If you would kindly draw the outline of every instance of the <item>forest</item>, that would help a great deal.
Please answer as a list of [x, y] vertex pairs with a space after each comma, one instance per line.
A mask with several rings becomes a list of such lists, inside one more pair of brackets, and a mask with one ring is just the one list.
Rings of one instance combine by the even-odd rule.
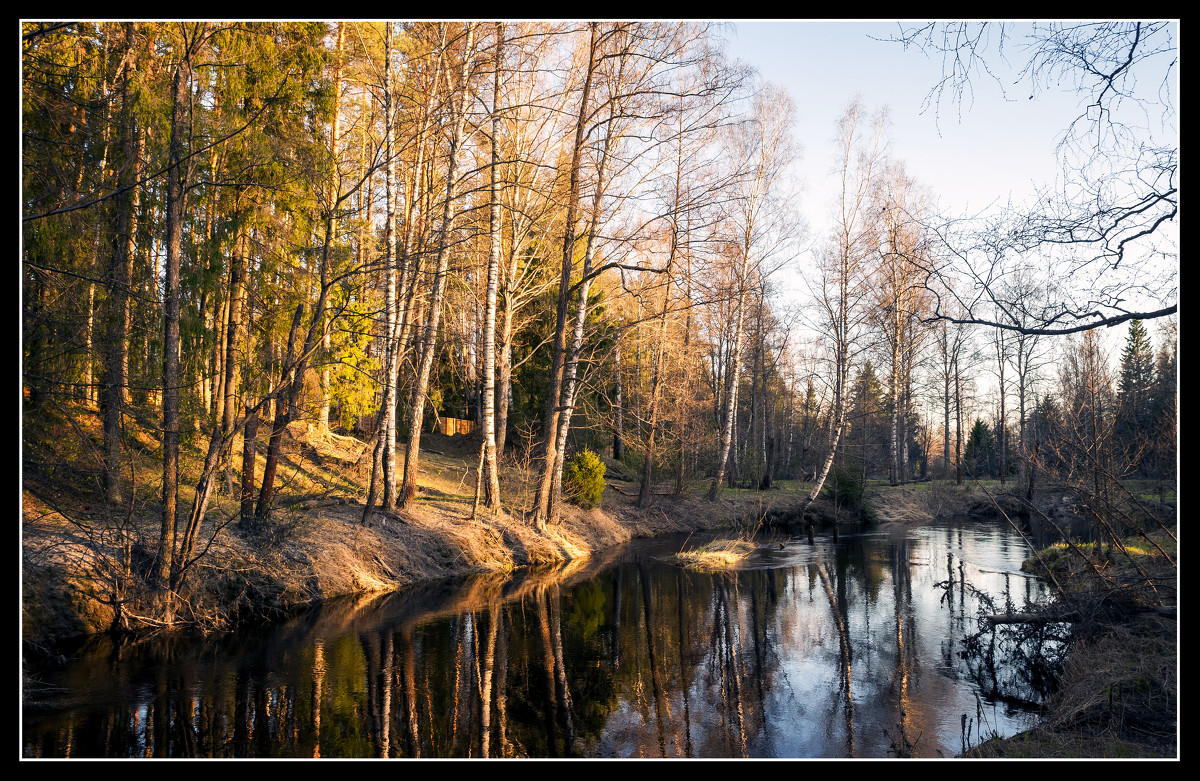
[[[817, 161], [838, 180], [834, 230], [812, 235], [798, 215], [796, 99], [723, 52], [723, 25], [695, 22], [22, 22], [21, 55], [21, 347], [23, 483], [69, 471], [114, 517], [92, 539], [122, 573], [111, 600], [161, 624], [176, 621], [188, 583], [217, 535], [262, 535], [280, 523], [285, 450], [297, 426], [350, 450], [362, 464], [361, 523], [409, 511], [422, 494], [417, 474], [434, 432], [474, 436], [472, 516], [509, 512], [540, 533], [604, 476], [596, 463], [620, 464], [636, 477], [639, 507], [657, 492], [721, 494], [799, 484], [805, 506], [864, 484], [991, 481], [1029, 500], [1037, 491], [1071, 492], [1113, 539], [1135, 513], [1124, 500], [1173, 499], [1177, 477], [1177, 143], [1130, 145], [1117, 103], [1138, 102], [1127, 80], [1175, 52], [1169, 26], [1133, 23], [1047, 27], [1026, 71], [1035, 86], [1070, 80], [1086, 119], [1063, 136], [1062, 159], [1080, 177], [992, 220], [953, 221], [889, 142], [887, 112], [851, 98], [834, 126], [838, 159]], [[932, 99], [954, 101], [979, 73], [975, 49], [934, 28], [915, 28], [896, 45], [961, 56]], [[70, 464], [42, 458], [38, 438], [79, 440]], [[153, 484], [135, 478], [134, 458], [156, 461]], [[799, 269], [803, 290], [783, 288], [781, 269]], [[518, 490], [502, 489], [503, 474], [526, 474]], [[180, 458], [193, 451], [200, 467], [183, 473]]]

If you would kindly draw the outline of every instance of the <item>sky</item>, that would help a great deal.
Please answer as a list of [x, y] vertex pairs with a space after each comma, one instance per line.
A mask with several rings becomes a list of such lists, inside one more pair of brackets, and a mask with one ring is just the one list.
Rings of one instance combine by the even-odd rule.
[[801, 208], [817, 236], [831, 225], [835, 123], [853, 96], [858, 95], [868, 112], [887, 106], [892, 122], [890, 154], [904, 161], [909, 173], [930, 189], [933, 197], [952, 212], [978, 211], [1011, 195], [1018, 201], [1032, 192], [1037, 184], [1054, 181], [1056, 138], [1077, 112], [1077, 95], [1069, 93], [1030, 100], [1019, 85], [1006, 98], [995, 82], [977, 81], [973, 106], [965, 107], [960, 117], [957, 107], [944, 102], [940, 114], [924, 100], [941, 76], [941, 61], [884, 39], [899, 32], [896, 22], [784, 21], [735, 22], [727, 37], [727, 54], [754, 66], [764, 79], [787, 87], [797, 109], [796, 137], [805, 149], [798, 171], [805, 185]]
[[[1045, 90], [1031, 96], [1030, 83], [1020, 78], [1022, 37], [1030, 25], [1016, 25], [1004, 45], [1010, 61], [988, 60], [1005, 87], [988, 78], [973, 79], [974, 98], [960, 107], [947, 98], [940, 107], [926, 103], [930, 91], [942, 77], [942, 59], [886, 39], [899, 35], [900, 27], [895, 21], [732, 21], [726, 35], [728, 55], [755, 67], [763, 79], [786, 87], [796, 108], [795, 138], [803, 147], [803, 158], [795, 171], [803, 182], [799, 209], [808, 224], [811, 241], [800, 253], [799, 262], [780, 272], [778, 283], [786, 299], [794, 289], [807, 289], [802, 277], [811, 264], [816, 242], [832, 228], [836, 194], [834, 173], [836, 121], [855, 94], [869, 113], [886, 106], [891, 116], [891, 157], [904, 161], [907, 173], [928, 189], [943, 216], [974, 214], [994, 205], [1028, 200], [1039, 186], [1054, 184], [1058, 167], [1055, 151], [1058, 138], [1083, 109], [1079, 94], [1065, 86], [1059, 91]], [[1173, 84], [1178, 107], [1178, 69]]]

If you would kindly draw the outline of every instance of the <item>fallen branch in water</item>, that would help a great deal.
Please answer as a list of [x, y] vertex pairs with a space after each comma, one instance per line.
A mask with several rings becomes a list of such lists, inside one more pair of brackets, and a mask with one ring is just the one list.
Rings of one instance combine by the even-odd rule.
[[[1079, 613], [1073, 611], [1060, 613], [1012, 613], [988, 615], [983, 617], [990, 625], [1033, 624], [1064, 623], [1075, 623], [1083, 620]], [[1169, 618], [1176, 618], [1176, 610], [1174, 606], [1152, 606], [1137, 612], [1146, 613], [1152, 613]]]
[[1020, 613], [1009, 613], [984, 616], [985, 620], [991, 625], [1032, 624], [1063, 623], [1074, 623], [1080, 620], [1079, 614], [1073, 612], [1060, 614]]

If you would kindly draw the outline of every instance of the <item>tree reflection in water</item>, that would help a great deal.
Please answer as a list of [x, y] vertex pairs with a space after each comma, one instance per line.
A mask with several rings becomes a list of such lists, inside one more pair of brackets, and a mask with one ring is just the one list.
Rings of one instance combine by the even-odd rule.
[[[67, 667], [37, 669], [43, 682], [68, 691], [26, 709], [23, 738], [26, 756], [316, 757], [715, 756], [860, 757], [951, 755], [960, 749], [963, 713], [978, 719], [976, 698], [1002, 700], [1001, 685], [980, 692], [958, 652], [979, 605], [976, 586], [1007, 600], [1021, 550], [993, 527], [946, 527], [898, 535], [843, 536], [839, 544], [765, 546], [749, 569], [715, 574], [691, 572], [669, 565], [649, 546], [558, 573], [530, 574], [515, 580], [484, 578], [378, 597], [337, 601], [276, 626], [193, 642], [183, 637], [135, 641], [94, 638]], [[1016, 733], [1031, 721], [1021, 707], [995, 703], [987, 717], [989, 730]], [[1005, 648], [996, 646], [988, 662], [997, 682], [1006, 674]], [[1040, 597], [1040, 583], [1021, 577], [1022, 599]]]

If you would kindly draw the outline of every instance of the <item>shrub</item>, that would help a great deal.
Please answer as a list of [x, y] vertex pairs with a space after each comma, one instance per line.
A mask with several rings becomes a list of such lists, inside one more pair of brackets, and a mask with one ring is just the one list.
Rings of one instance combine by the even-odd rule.
[[586, 509], [590, 509], [600, 504], [604, 488], [605, 465], [593, 451], [586, 448], [570, 458], [564, 477], [564, 483], [571, 500], [576, 504]]
[[825, 497], [837, 505], [855, 507], [860, 503], [864, 489], [861, 471], [852, 466], [842, 465], [837, 465], [831, 471], [826, 480], [823, 490]]

